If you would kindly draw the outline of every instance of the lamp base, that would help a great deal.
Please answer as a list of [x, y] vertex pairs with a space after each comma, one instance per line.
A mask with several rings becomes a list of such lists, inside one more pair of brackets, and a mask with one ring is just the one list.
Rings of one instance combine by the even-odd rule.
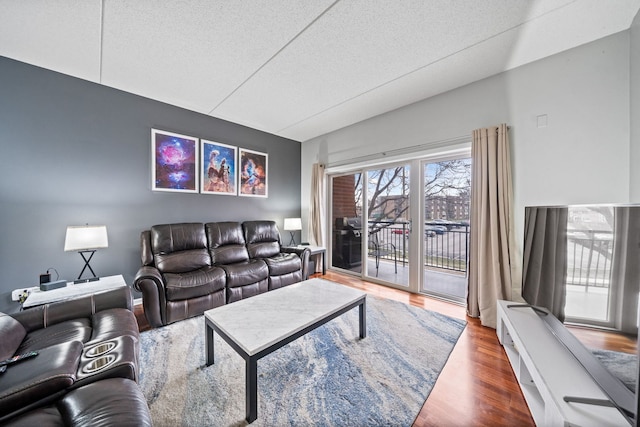
[[75, 284], [83, 283], [87, 283], [100, 280], [99, 279], [99, 277], [91, 277], [93, 278], [82, 279], [78, 279], [73, 282]]
[[290, 231], [291, 239], [289, 243], [290, 246], [295, 246], [295, 242], [294, 235], [295, 237], [294, 231]]

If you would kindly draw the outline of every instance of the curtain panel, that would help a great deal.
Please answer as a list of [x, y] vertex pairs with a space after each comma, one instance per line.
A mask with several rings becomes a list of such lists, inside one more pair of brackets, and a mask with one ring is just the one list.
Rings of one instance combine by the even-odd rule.
[[512, 272], [514, 255], [512, 197], [512, 184], [508, 128], [505, 123], [499, 126], [473, 130], [472, 151], [472, 177], [469, 286], [467, 301], [467, 312], [472, 317], [479, 317], [483, 326], [496, 328], [497, 299], [511, 300]]
[[523, 250], [523, 277], [522, 296], [530, 304], [548, 308], [552, 314], [563, 322], [566, 314], [564, 312], [566, 297], [567, 265], [567, 236], [568, 208], [556, 208], [552, 209], [542, 207], [538, 208], [528, 208], [525, 213], [525, 246]]
[[324, 242], [323, 233], [325, 218], [325, 166], [316, 162], [312, 167], [311, 197], [310, 206], [310, 211], [308, 227], [308, 234], [310, 237], [310, 241], [313, 245], [322, 246]]

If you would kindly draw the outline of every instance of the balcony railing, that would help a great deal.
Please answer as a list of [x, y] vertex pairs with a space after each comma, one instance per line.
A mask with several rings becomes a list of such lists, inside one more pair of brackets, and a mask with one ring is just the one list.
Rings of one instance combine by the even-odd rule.
[[567, 276], [566, 281], [568, 285], [575, 285], [585, 287], [585, 292], [590, 287], [608, 288], [610, 284], [611, 270], [611, 263], [613, 248], [613, 236], [612, 232], [595, 232], [591, 230], [583, 231], [569, 231], [567, 235]]
[[[424, 266], [438, 269], [462, 272], [466, 274], [469, 243], [469, 225], [457, 223], [450, 223], [438, 225], [428, 220], [425, 224], [424, 249]], [[389, 242], [395, 246], [398, 262], [406, 263], [408, 259], [408, 246], [409, 224], [404, 222], [368, 220], [370, 233], [377, 233], [378, 241], [384, 244]], [[394, 260], [394, 254], [390, 253], [380, 257], [383, 259]]]
[[[612, 251], [612, 232], [570, 231], [567, 236], [568, 241], [567, 252], [567, 285], [584, 286], [586, 291], [589, 287], [607, 288], [610, 284]], [[424, 267], [461, 272], [466, 274], [469, 245], [469, 226], [464, 224], [436, 225], [428, 220], [425, 224], [424, 249]], [[394, 245], [398, 262], [405, 264], [408, 260], [408, 246], [409, 224], [404, 222], [368, 220], [369, 231], [378, 234], [378, 240], [382, 243], [390, 243]], [[394, 261], [394, 253], [389, 253], [379, 258]]]

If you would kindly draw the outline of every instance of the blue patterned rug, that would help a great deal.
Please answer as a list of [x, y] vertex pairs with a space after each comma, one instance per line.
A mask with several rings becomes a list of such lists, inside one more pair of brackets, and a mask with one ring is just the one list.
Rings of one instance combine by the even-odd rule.
[[614, 375], [619, 379], [631, 390], [635, 393], [635, 388], [638, 377], [638, 360], [637, 355], [607, 350], [595, 349], [591, 349], [592, 354]]
[[[369, 295], [367, 299], [367, 337], [361, 341], [358, 337], [358, 310], [354, 309], [258, 361], [258, 418], [251, 426], [410, 426], [423, 406], [466, 323], [437, 313]], [[245, 426], [245, 387], [244, 360], [216, 335], [214, 365], [205, 367], [204, 317], [200, 316], [141, 334], [140, 384], [149, 404], [155, 426]]]

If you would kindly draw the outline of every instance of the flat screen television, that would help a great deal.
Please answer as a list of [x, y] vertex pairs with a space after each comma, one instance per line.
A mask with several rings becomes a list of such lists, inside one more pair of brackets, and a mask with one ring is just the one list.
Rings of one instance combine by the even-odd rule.
[[598, 360], [565, 325], [569, 323], [585, 324], [617, 331], [635, 337], [637, 343], [639, 313], [638, 304], [640, 289], [640, 205], [582, 205], [578, 206], [542, 206], [525, 208], [525, 217], [523, 251], [523, 272], [522, 295], [527, 304], [533, 306], [549, 328], [591, 375], [608, 397], [609, 401], [597, 402], [581, 400], [579, 396], [566, 396], [565, 400], [581, 404], [602, 404], [615, 407], [624, 415], [631, 425], [638, 425], [639, 403], [639, 366], [636, 360], [635, 391], [625, 385]]

